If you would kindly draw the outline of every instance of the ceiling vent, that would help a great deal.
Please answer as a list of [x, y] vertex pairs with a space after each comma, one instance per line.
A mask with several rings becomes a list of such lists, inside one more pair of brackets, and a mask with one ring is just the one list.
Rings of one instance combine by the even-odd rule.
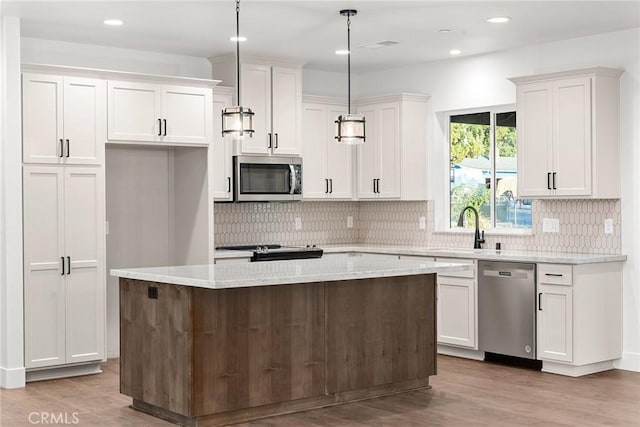
[[363, 45], [361, 47], [369, 49], [377, 49], [386, 47], [398, 44], [400, 42], [388, 40], [384, 40], [386, 41], [381, 41]]

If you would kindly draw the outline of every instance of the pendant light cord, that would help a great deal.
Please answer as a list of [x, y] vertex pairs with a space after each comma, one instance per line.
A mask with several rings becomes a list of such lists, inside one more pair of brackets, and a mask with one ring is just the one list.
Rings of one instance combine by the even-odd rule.
[[236, 84], [237, 90], [237, 105], [241, 105], [240, 98], [240, 51], [239, 26], [240, 0], [236, 0], [236, 43], [237, 47], [236, 52], [236, 64], [237, 80]]
[[351, 112], [351, 72], [350, 67], [351, 61], [350, 34], [350, 15], [347, 15], [348, 43], [348, 48], [347, 46], [348, 52], [348, 113], [350, 116]]

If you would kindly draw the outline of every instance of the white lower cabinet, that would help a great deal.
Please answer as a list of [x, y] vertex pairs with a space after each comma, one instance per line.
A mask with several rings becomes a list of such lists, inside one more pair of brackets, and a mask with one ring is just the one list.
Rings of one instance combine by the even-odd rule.
[[545, 359], [568, 362], [572, 362], [572, 343], [573, 345], [572, 332], [573, 328], [572, 321], [572, 287], [566, 286], [539, 284], [538, 286], [539, 300], [537, 322], [537, 331], [538, 359]]
[[31, 369], [103, 360], [105, 352], [105, 299], [104, 242], [104, 169], [99, 167], [45, 166], [24, 166], [23, 181], [25, 316], [25, 368]]
[[577, 265], [537, 264], [537, 357], [543, 361], [543, 371], [572, 376], [580, 376], [613, 368], [613, 361], [621, 357], [622, 345], [622, 262], [616, 262]]
[[439, 344], [451, 345], [473, 349], [477, 349], [477, 283], [475, 261], [467, 259], [455, 259], [435, 258], [439, 262], [451, 262], [473, 264], [474, 268], [468, 271], [438, 273], [437, 327], [437, 340]]

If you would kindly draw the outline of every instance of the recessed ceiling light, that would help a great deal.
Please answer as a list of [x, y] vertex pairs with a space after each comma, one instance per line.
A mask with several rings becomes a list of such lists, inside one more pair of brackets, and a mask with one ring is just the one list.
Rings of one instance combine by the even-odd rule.
[[232, 36], [231, 38], [230, 36], [230, 41], [235, 42], [243, 42], [247, 41], [247, 38], [243, 36], [235, 37], [237, 36]]
[[505, 23], [511, 20], [509, 19], [511, 18], [504, 16], [501, 16], [497, 17], [491, 17], [486, 19], [486, 22], [493, 23]]
[[104, 24], [110, 26], [121, 26], [125, 23], [122, 20], [118, 19], [106, 19], [108, 20], [104, 20]]
[[343, 49], [338, 49], [340, 50], [336, 50], [335, 53], [337, 55], [347, 55], [349, 54], [349, 50]]
[[453, 49], [448, 52], [452, 55], [457, 55], [461, 54], [461, 50], [457, 49]]
[[444, 28], [442, 29], [441, 29], [437, 32], [442, 33], [448, 33], [452, 31], [449, 29]]

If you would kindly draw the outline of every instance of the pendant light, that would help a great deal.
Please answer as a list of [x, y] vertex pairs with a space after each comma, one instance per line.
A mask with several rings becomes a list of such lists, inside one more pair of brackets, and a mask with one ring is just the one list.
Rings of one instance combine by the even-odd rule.
[[356, 114], [351, 114], [351, 58], [350, 35], [350, 26], [351, 24], [350, 17], [357, 15], [357, 10], [347, 9], [340, 11], [340, 16], [347, 16], [347, 27], [348, 51], [347, 55], [348, 63], [348, 110], [347, 115], [340, 115], [335, 123], [337, 124], [337, 135], [335, 138], [339, 143], [350, 144], [360, 144], [365, 142], [365, 119], [364, 115]]
[[240, 45], [239, 22], [240, 0], [236, 0], [236, 74], [237, 102], [237, 106], [228, 107], [222, 110], [222, 137], [228, 136], [232, 139], [239, 139], [247, 135], [252, 137], [254, 132], [253, 125], [253, 119], [254, 113], [248, 108], [240, 106]]

